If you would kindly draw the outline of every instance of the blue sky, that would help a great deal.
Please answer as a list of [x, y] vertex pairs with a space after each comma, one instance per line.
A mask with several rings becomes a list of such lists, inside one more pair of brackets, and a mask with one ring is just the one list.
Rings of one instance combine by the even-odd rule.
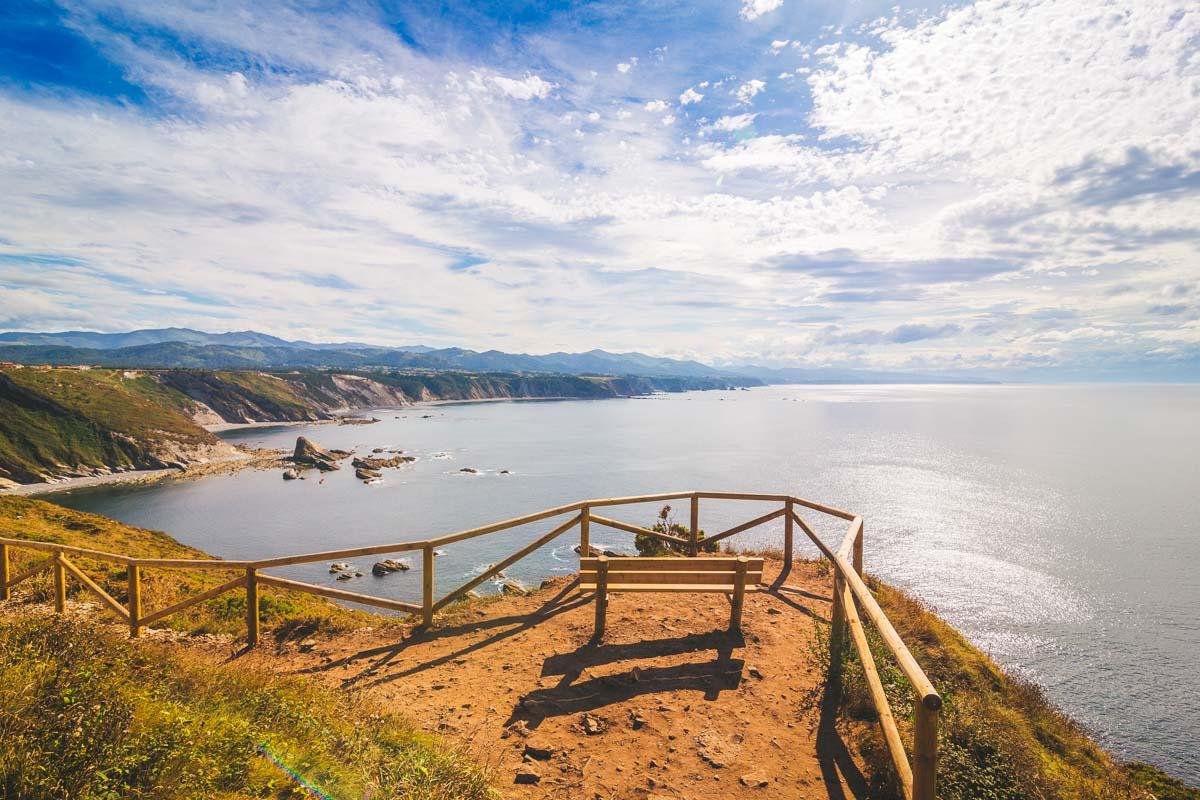
[[1197, 379], [1200, 366], [1200, 9], [1181, 0], [1017, 0], [952, 4], [763, 0], [657, 3], [159, 3], [104, 0], [56, 3], [9, 0], [0, 16], [0, 328], [117, 330], [173, 324], [215, 330], [252, 328], [291, 338], [435, 344], [536, 352], [603, 347], [730, 363], [862, 367], [1037, 378]]

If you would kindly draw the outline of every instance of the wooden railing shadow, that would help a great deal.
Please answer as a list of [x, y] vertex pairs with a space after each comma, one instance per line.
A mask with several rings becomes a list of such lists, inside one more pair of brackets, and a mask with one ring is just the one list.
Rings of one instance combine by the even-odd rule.
[[833, 680], [827, 680], [821, 697], [816, 739], [816, 754], [826, 791], [830, 800], [846, 800], [847, 796], [845, 790], [849, 790], [851, 799], [861, 800], [869, 795], [869, 786], [865, 777], [859, 769], [836, 726], [839, 697], [837, 685]]
[[[589, 712], [643, 695], [690, 690], [703, 692], [705, 700], [716, 700], [722, 691], [735, 690], [742, 684], [744, 660], [732, 657], [734, 648], [743, 645], [740, 635], [716, 634], [724, 642], [714, 642], [707, 636], [690, 636], [617, 645], [587, 644], [573, 652], [549, 657], [543, 665], [542, 675], [562, 674], [563, 678], [555, 687], [537, 689], [527, 694], [514, 706], [506, 725], [523, 719], [529, 728], [536, 728], [544, 718]], [[635, 664], [623, 673], [594, 677], [577, 684], [578, 679], [588, 667], [609, 663], [693, 652], [711, 649], [717, 644], [714, 659], [669, 666], [641, 667]]]
[[591, 642], [570, 652], [556, 654], [544, 660], [541, 673], [543, 677], [561, 675], [573, 681], [586, 669], [617, 662], [680, 655], [705, 650], [714, 650], [727, 659], [733, 649], [745, 646], [741, 632], [714, 631], [705, 633], [694, 633], [664, 639], [646, 640], [629, 643], [607, 643], [600, 645]]
[[[395, 643], [366, 649], [336, 660], [300, 671], [309, 673], [322, 672], [352, 664], [363, 659], [378, 658], [359, 673], [343, 680], [343, 685], [352, 685], [371, 678], [370, 685], [380, 685], [417, 674], [484, 650], [559, 615], [588, 604], [591, 596], [577, 592], [578, 582], [577, 577], [531, 612], [483, 619], [461, 624], [416, 629], [413, 634]], [[494, 634], [484, 639], [429, 659], [410, 665], [403, 669], [377, 677], [378, 673], [389, 666], [412, 645], [428, 643], [435, 640], [456, 638], [468, 632], [474, 633], [482, 630], [497, 630]]]

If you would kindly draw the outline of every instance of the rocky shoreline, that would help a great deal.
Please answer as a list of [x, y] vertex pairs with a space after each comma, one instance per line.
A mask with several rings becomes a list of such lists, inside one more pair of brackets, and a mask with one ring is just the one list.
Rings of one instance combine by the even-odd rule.
[[120, 471], [103, 474], [66, 478], [50, 482], [0, 486], [0, 495], [33, 496], [52, 494], [99, 486], [116, 484], [133, 485], [156, 483], [169, 480], [186, 480], [221, 474], [231, 474], [246, 469], [271, 469], [286, 466], [282, 452], [271, 450], [249, 450], [225, 458], [193, 463], [178, 468]]

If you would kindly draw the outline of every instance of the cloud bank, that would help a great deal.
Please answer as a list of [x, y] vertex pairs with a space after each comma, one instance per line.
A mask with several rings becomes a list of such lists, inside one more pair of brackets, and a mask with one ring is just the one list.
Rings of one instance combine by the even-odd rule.
[[[541, 352], [602, 346], [727, 362], [850, 366], [1048, 376], [1197, 377], [1200, 362], [1200, 10], [1181, 0], [975, 2], [946, 9], [910, 7], [878, 17], [827, 17], [825, 5], [770, 0], [697, 6], [697, 22], [546, 13], [515, 34], [511, 20], [420, 16], [369, 6], [305, 13], [269, 2], [225, 8], [83, 0], [24, 21], [57, 36], [40, 39], [38, 52], [0, 53], [0, 328], [114, 330], [172, 323], [214, 330], [254, 328], [293, 338], [446, 344]], [[71, 60], [60, 73], [29, 66]]]

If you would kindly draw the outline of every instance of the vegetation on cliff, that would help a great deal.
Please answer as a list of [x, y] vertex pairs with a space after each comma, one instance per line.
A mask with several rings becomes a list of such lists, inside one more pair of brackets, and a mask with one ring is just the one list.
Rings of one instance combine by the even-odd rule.
[[[1120, 765], [1089, 736], [1086, 731], [1055, 706], [1037, 685], [1003, 669], [915, 598], [872, 577], [867, 581], [886, 614], [944, 698], [939, 735], [939, 798], [946, 800], [1144, 800], [1200, 800], [1200, 794], [1145, 764]], [[905, 741], [912, 741], [913, 700], [911, 688], [873, 626], [864, 625], [880, 677]], [[858, 740], [871, 784], [871, 797], [900, 798], [885, 743], [876, 724], [857, 724]], [[855, 723], [871, 723], [877, 720], [860, 662], [851, 644], [847, 646], [842, 672], [841, 713]]]
[[162, 386], [154, 377], [143, 375], [126, 376], [124, 372], [109, 370], [64, 370], [0, 369], [0, 477], [19, 482], [36, 482], [48, 476], [107, 469], [159, 468], [186, 458], [189, 451], [220, 447], [219, 441], [192, 421], [189, 398]]

